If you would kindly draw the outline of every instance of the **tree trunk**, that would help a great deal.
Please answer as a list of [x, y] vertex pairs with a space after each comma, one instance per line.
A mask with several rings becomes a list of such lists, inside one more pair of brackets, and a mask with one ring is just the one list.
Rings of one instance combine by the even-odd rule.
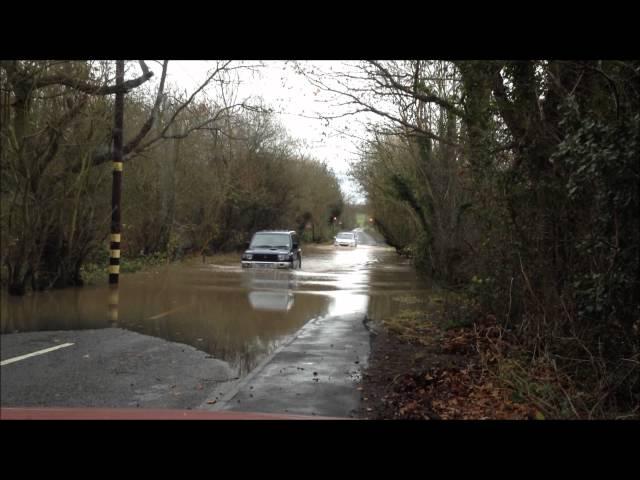
[[[160, 167], [161, 208], [160, 219], [160, 232], [156, 250], [168, 253], [175, 212], [175, 175], [180, 156], [180, 151], [181, 139], [177, 138], [173, 140], [173, 150], [171, 159], [166, 159]], [[179, 134], [177, 123], [172, 126], [174, 135]]]

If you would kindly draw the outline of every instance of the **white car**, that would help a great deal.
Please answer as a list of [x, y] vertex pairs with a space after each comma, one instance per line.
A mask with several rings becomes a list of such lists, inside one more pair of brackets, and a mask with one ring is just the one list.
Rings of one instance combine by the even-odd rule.
[[344, 246], [357, 247], [357, 238], [356, 233], [352, 232], [341, 232], [336, 235], [334, 242], [334, 246]]

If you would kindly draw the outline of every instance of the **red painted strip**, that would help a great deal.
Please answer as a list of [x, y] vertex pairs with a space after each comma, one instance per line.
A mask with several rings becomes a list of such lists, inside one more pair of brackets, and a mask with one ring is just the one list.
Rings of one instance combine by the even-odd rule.
[[341, 418], [299, 415], [279, 414], [225, 411], [211, 412], [200, 410], [143, 409], [73, 408], [0, 408], [0, 420], [346, 420]]

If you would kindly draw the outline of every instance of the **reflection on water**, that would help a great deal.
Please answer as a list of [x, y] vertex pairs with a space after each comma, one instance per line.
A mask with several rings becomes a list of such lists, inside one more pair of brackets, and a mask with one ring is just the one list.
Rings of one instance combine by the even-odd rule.
[[292, 272], [280, 270], [249, 270], [244, 272], [245, 283], [249, 291], [248, 296], [250, 304], [254, 310], [267, 311], [281, 311], [285, 312], [290, 310], [294, 303], [294, 297], [293, 293], [294, 283]]
[[[410, 266], [396, 256], [394, 252], [378, 248], [359, 247], [354, 250], [321, 250], [306, 254], [303, 271], [256, 271], [194, 262], [171, 265], [148, 272], [120, 275], [118, 327], [192, 346], [230, 363], [242, 375], [253, 369], [260, 361], [309, 320], [321, 316], [365, 311], [373, 319], [382, 318], [394, 309], [393, 295], [422, 287]], [[76, 330], [112, 327], [108, 314], [109, 290], [106, 285], [37, 293], [20, 298], [2, 296], [0, 330], [2, 334], [43, 330]]]
[[271, 292], [255, 291], [248, 294], [249, 300], [253, 309], [256, 310], [271, 311], [286, 311], [290, 310], [294, 302], [294, 297], [291, 291], [281, 293], [277, 292]]

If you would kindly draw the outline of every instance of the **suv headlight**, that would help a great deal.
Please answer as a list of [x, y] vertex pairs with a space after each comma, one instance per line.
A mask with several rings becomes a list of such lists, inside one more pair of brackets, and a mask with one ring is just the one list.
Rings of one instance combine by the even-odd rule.
[[285, 261], [287, 259], [287, 255], [285, 254], [278, 254], [278, 260], [281, 261]]
[[244, 253], [243, 258], [246, 260], [252, 260], [252, 254], [245, 254]]

